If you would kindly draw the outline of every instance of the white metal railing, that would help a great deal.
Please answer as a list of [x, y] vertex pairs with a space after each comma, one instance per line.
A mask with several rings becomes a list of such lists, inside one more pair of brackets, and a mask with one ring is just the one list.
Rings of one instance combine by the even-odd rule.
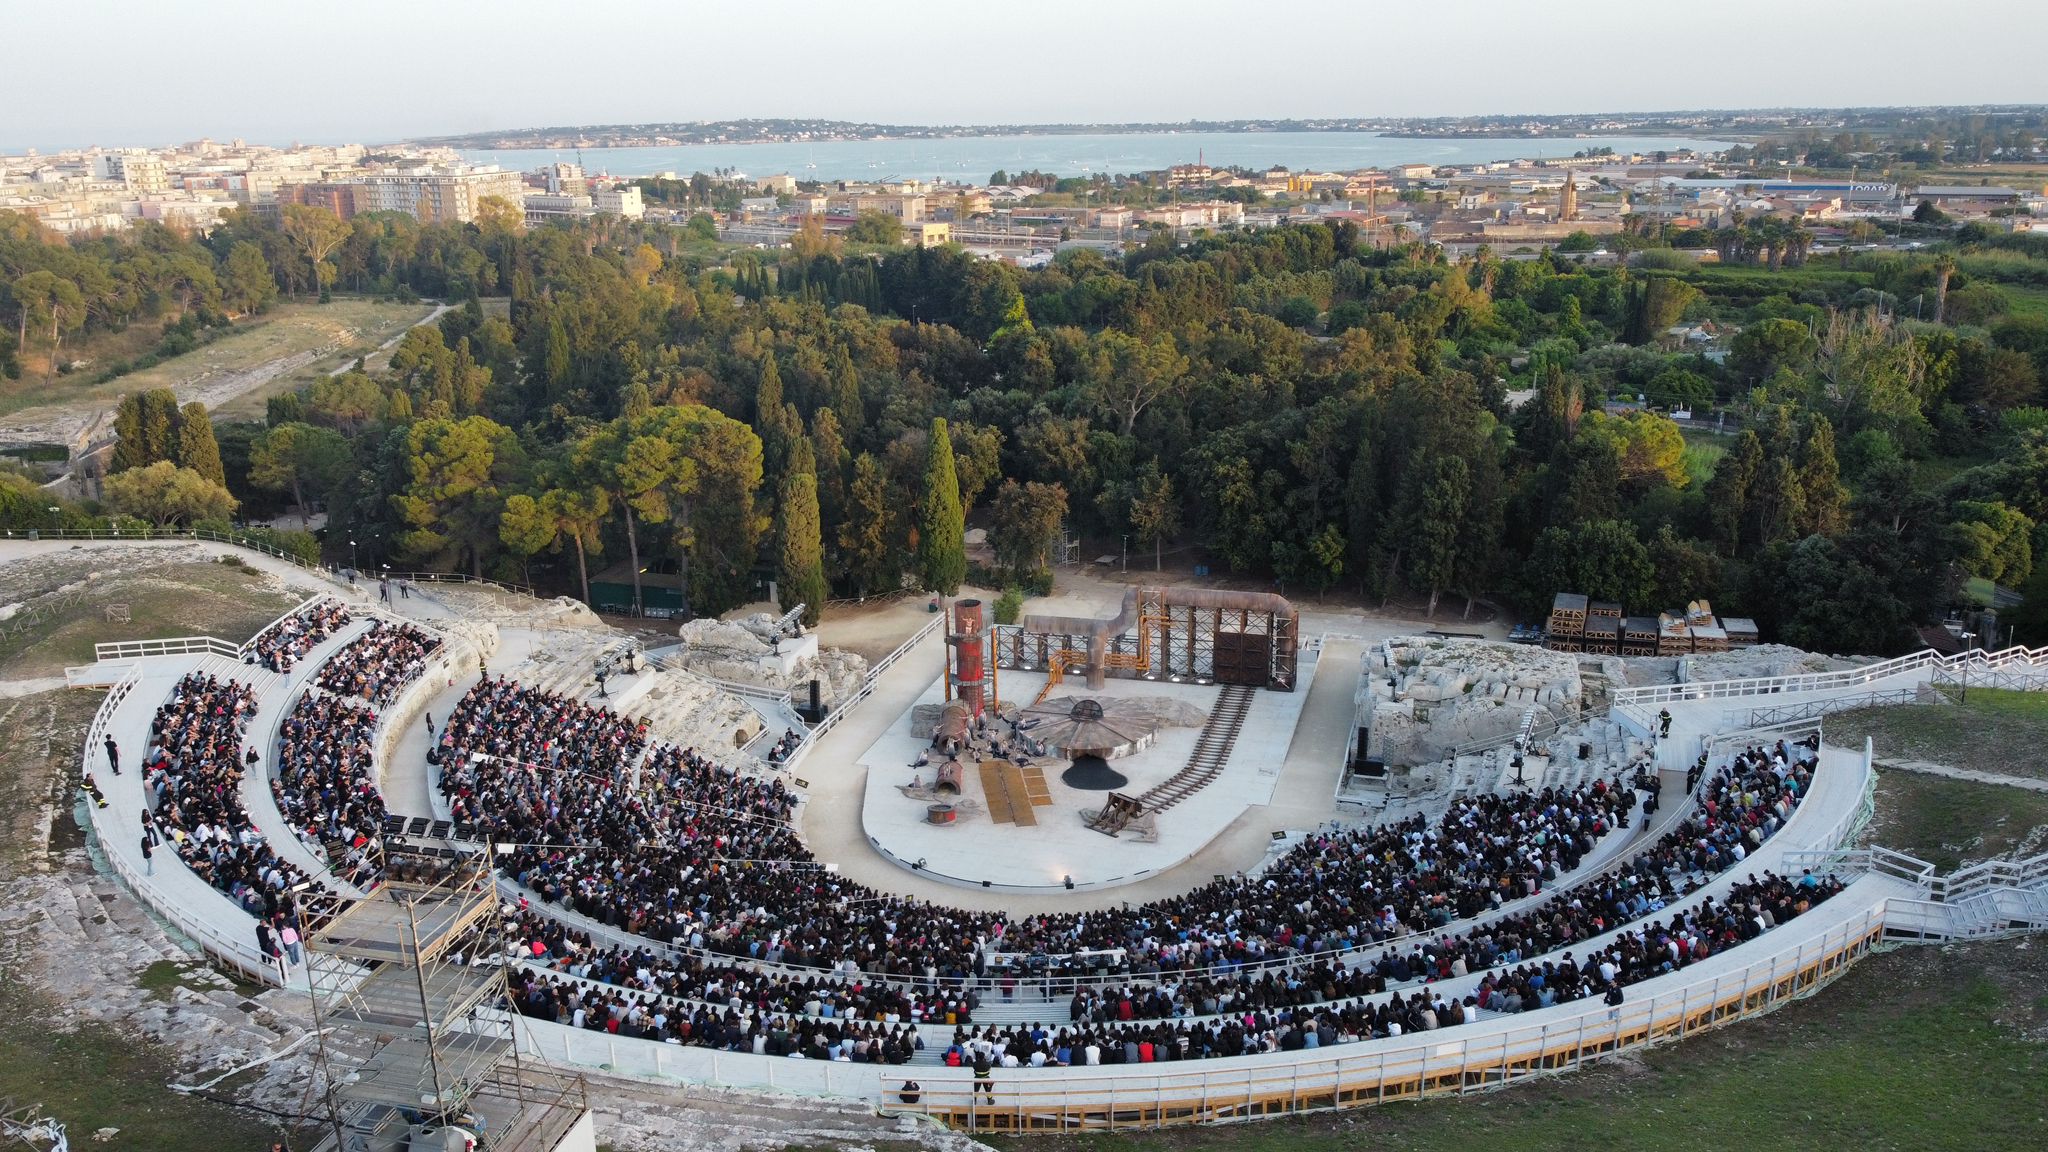
[[260, 639], [282, 623], [302, 613], [327, 600], [339, 600], [330, 593], [323, 592], [314, 594], [252, 633], [250, 639], [238, 647], [235, 655], [246, 658], [254, 653], [257, 643]]
[[2048, 689], [2048, 669], [2024, 668], [2013, 670], [1986, 668], [1978, 669], [1966, 666], [1960, 669], [1937, 668], [1933, 675], [1933, 682], [1938, 685], [1961, 688], [1966, 691], [1973, 688], [2032, 692]]
[[848, 716], [856, 705], [872, 695], [882, 675], [907, 652], [944, 624], [946, 615], [941, 612], [890, 653], [870, 667], [859, 687], [850, 697], [833, 708], [821, 722], [808, 730], [800, 741], [783, 760], [781, 767], [792, 768], [802, 761], [816, 742]]
[[[1142, 1128], [1333, 1108], [1486, 1090], [1531, 1075], [1568, 1069], [1621, 1051], [1676, 1040], [1704, 1029], [1755, 1016], [1816, 991], [1881, 942], [1886, 906], [1882, 903], [1801, 938], [1796, 920], [1769, 932], [1756, 943], [1778, 943], [1777, 950], [1740, 968], [1698, 978], [1611, 1009], [1596, 997], [1541, 1012], [1543, 1020], [1517, 1025], [1502, 1017], [1393, 1042], [1382, 1041], [1240, 1058], [1139, 1065], [1003, 1070], [996, 1073], [991, 1106], [965, 1070], [792, 1060], [638, 1040], [530, 1020], [526, 1038], [537, 1050], [562, 1062], [601, 1066], [611, 1073], [663, 1083], [694, 1082], [783, 1090], [811, 1096], [858, 1096], [888, 1112], [922, 1112], [961, 1128], [980, 1130]], [[905, 1105], [895, 1092], [907, 1074], [920, 1079], [922, 1097]]]
[[188, 636], [167, 638], [95, 643], [95, 662], [112, 661], [124, 661], [156, 656], [201, 653], [239, 658], [242, 650], [239, 646], [213, 636]]
[[1922, 688], [1915, 687], [1875, 691], [1851, 696], [1830, 696], [1762, 708], [1733, 709], [1724, 714], [1724, 722], [1758, 728], [1812, 719], [1845, 710], [1913, 703], [1920, 699]]
[[2048, 665], [2048, 648], [2013, 647], [1995, 653], [1980, 649], [1945, 657], [1931, 649], [1881, 662], [1838, 671], [1634, 687], [1617, 690], [1611, 698], [1615, 707], [1637, 707], [1675, 701], [1730, 698], [1791, 692], [1828, 691], [1860, 686], [1927, 669], [2034, 667]]
[[[90, 825], [101, 846], [101, 855], [135, 896], [192, 941], [205, 955], [251, 980], [278, 987], [288, 982], [284, 972], [254, 946], [253, 920], [248, 940], [231, 939], [215, 926], [194, 915], [155, 883], [153, 877], [138, 872], [115, 841], [122, 839], [100, 824], [101, 810], [88, 800], [85, 807]], [[110, 729], [114, 714], [137, 684], [139, 676], [133, 672], [108, 691], [87, 733], [83, 758], [89, 768], [92, 751], [98, 747]]]
[[[329, 579], [336, 579], [339, 568], [312, 562], [239, 533], [222, 533], [206, 530], [183, 528], [100, 529], [49, 529], [0, 526], [0, 539], [59, 540], [99, 540], [132, 542], [187, 541], [217, 543], [251, 551], [285, 561]], [[380, 572], [376, 576], [416, 583], [455, 583], [487, 585], [511, 593], [539, 599], [531, 587], [458, 573], [412, 572]], [[370, 579], [369, 573], [358, 574]]]

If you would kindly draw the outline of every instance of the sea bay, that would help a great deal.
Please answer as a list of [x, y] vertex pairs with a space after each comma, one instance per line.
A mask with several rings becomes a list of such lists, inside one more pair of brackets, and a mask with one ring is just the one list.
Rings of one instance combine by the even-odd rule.
[[[1014, 173], [1034, 169], [1063, 176], [1144, 172], [1202, 160], [1211, 165], [1262, 168], [1280, 164], [1298, 170], [1346, 170], [1410, 163], [1461, 165], [1507, 160], [1566, 157], [1589, 148], [1608, 147], [1619, 153], [1725, 149], [1727, 142], [1679, 137], [1616, 136], [1556, 137], [1396, 137], [1364, 132], [1168, 132], [1160, 133], [1057, 134], [583, 149], [579, 154], [586, 171], [633, 177], [672, 171], [681, 175], [732, 169], [756, 178], [784, 172], [801, 179], [843, 181], [915, 178], [982, 183], [998, 170]], [[574, 147], [553, 149], [464, 150], [469, 160], [523, 170], [580, 158]]]

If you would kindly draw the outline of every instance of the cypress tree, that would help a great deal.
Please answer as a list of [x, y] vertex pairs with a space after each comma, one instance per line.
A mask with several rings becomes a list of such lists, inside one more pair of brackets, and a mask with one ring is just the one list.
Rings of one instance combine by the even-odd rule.
[[901, 568], [894, 562], [887, 487], [882, 469], [874, 455], [863, 453], [854, 461], [845, 517], [840, 522], [837, 533], [839, 564], [848, 583], [861, 595], [901, 587]]
[[864, 422], [865, 414], [859, 375], [848, 350], [843, 344], [835, 349], [830, 371], [831, 405], [848, 439], [858, 434]]
[[823, 568], [822, 527], [817, 498], [817, 480], [810, 466], [810, 452], [807, 442], [799, 441], [800, 447], [780, 487], [778, 503], [779, 533], [779, 590], [783, 605], [802, 603], [807, 607], [802, 619], [806, 625], [816, 625], [824, 602], [829, 594]]
[[841, 521], [845, 513], [846, 473], [850, 456], [846, 448], [834, 410], [829, 407], [820, 407], [814, 415], [810, 438], [810, 445], [816, 469], [821, 516], [835, 524]]
[[1709, 519], [1722, 555], [1736, 557], [1745, 539], [1743, 529], [1749, 518], [1753, 492], [1764, 463], [1764, 448], [1754, 429], [1746, 429], [1739, 438], [1735, 449], [1726, 453], [1718, 463], [1705, 491]]
[[1846, 529], [1848, 492], [1840, 480], [1832, 425], [1824, 415], [1816, 413], [1801, 453], [1800, 484], [1804, 499], [1805, 525], [1809, 533], [1832, 537], [1840, 535]]
[[176, 461], [178, 449], [178, 427], [181, 417], [175, 394], [168, 389], [153, 389], [125, 397], [118, 409], [115, 423], [118, 440], [109, 472], [118, 472], [162, 461]]
[[924, 492], [919, 519], [918, 564], [923, 588], [949, 597], [956, 594], [967, 573], [964, 549], [964, 518], [956, 476], [954, 454], [944, 418], [933, 419], [924, 478]]
[[184, 406], [180, 414], [175, 462], [181, 467], [190, 469], [225, 488], [228, 483], [213, 427], [204, 405], [196, 400]]
[[545, 333], [543, 363], [543, 375], [550, 398], [567, 391], [571, 374], [570, 346], [565, 329], [558, 316], [550, 316]]

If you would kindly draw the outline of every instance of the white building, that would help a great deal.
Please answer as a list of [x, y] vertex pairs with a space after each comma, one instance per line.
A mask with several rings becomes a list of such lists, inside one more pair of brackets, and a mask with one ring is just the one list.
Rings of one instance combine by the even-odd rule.
[[518, 174], [492, 166], [474, 167], [429, 167], [385, 170], [364, 177], [364, 193], [358, 200], [357, 211], [402, 211], [425, 221], [469, 222], [476, 218], [479, 204], [485, 197], [496, 196], [517, 207], [523, 201], [524, 189]]
[[625, 219], [641, 219], [645, 213], [641, 189], [636, 185], [628, 184], [609, 189], [593, 190], [589, 196], [596, 212], [607, 213]]

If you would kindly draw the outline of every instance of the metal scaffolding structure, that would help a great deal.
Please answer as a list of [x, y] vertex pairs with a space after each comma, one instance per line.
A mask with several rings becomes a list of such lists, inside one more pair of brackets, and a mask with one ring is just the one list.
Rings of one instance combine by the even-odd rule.
[[384, 883], [305, 937], [316, 1042], [316, 1084], [327, 1129], [322, 1152], [399, 1152], [410, 1149], [555, 1152], [588, 1111], [583, 1078], [563, 1076], [521, 1055], [508, 993], [503, 918], [498, 912], [493, 845], [465, 828], [441, 821], [393, 816], [384, 826]]
[[1146, 679], [1235, 684], [1286, 692], [1295, 689], [1298, 660], [1298, 614], [1286, 600], [1270, 594], [1170, 588], [1147, 588], [1128, 591], [1120, 615], [1104, 620], [1055, 616], [1029, 616], [1020, 624], [994, 627], [995, 662], [1000, 668], [1048, 672], [1048, 691], [1061, 679], [1086, 670], [1091, 687], [1110, 674]]

